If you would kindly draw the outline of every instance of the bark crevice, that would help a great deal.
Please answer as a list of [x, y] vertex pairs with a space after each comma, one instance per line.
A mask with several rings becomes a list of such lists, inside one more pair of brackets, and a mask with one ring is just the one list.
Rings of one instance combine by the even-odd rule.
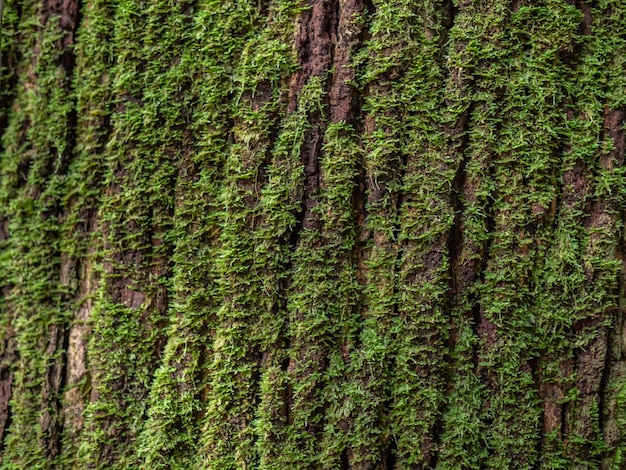
[[2, 461], [2, 453], [5, 447], [5, 438], [7, 430], [9, 429], [12, 421], [11, 405], [10, 403], [12, 394], [13, 368], [18, 359], [18, 353], [16, 349], [15, 336], [13, 332], [9, 331], [4, 340], [3, 349], [0, 355], [0, 464]]

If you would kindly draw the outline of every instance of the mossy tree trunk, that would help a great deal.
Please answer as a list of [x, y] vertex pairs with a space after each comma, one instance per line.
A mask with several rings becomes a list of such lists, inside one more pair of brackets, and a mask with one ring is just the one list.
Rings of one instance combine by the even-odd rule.
[[423, 0], [6, 0], [2, 25], [0, 205], [0, 447], [2, 468], [297, 469], [626, 469], [626, 372], [624, 312], [626, 165], [626, 4], [621, 0]]

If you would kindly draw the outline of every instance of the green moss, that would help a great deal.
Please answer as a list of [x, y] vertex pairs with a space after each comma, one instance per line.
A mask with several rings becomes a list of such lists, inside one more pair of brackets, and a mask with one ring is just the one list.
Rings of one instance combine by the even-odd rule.
[[186, 121], [185, 107], [192, 98], [191, 85], [179, 59], [191, 33], [185, 23], [189, 15], [184, 13], [185, 5], [180, 5], [181, 13], [172, 13], [169, 3], [147, 3], [121, 2], [117, 5], [114, 29], [111, 40], [117, 61], [111, 81], [111, 90], [117, 111], [111, 122], [112, 133], [106, 149], [104, 176], [108, 189], [101, 203], [99, 215], [105, 246], [99, 292], [92, 314], [92, 334], [89, 348], [93, 398], [85, 410], [85, 434], [78, 453], [78, 465], [87, 466], [97, 461], [99, 468], [123, 468], [137, 463], [136, 441], [142, 429], [147, 407], [146, 400], [158, 362], [160, 345], [164, 342], [171, 269], [168, 259], [172, 251], [172, 217], [179, 160], [188, 144], [184, 129]]
[[[453, 2], [458, 11], [452, 27], [440, 2], [378, 1], [349, 20], [351, 39], [333, 29], [348, 3], [323, 3], [332, 49], [314, 52], [342, 61], [337, 45], [349, 45], [356, 116], [345, 122], [330, 122], [335, 69], [310, 77], [296, 95], [299, 69], [294, 34], [322, 35], [300, 23], [308, 7], [300, 1], [94, 1], [85, 3], [74, 45], [77, 66], [71, 73], [60, 66], [64, 32], [56, 15], [43, 24], [39, 3], [7, 1], [2, 38], [4, 58], [1, 123], [7, 118], [0, 164], [0, 224], [10, 237], [0, 242], [0, 368], [12, 370], [11, 420], [3, 445], [2, 468], [328, 468], [384, 466], [454, 468], [579, 468], [622, 464], [624, 399], [621, 340], [623, 163], [613, 141], [611, 113], [624, 107], [624, 6], [618, 0], [602, 0], [590, 5], [591, 20], [566, 0], [527, 1], [515, 11], [497, 1]], [[68, 334], [82, 328], [88, 337], [89, 372], [65, 384]], [[74, 404], [85, 405], [84, 423], [66, 418]], [[318, 138], [317, 162], [306, 161]]]
[[[69, 93], [70, 78], [65, 70], [57, 65], [63, 51], [57, 46], [65, 34], [59, 26], [59, 17], [50, 17], [45, 24], [40, 25], [36, 3], [26, 2], [19, 7], [9, 1], [3, 30], [5, 50], [12, 51], [12, 61], [19, 59], [19, 84], [14, 91], [14, 100], [3, 136], [4, 150], [1, 163], [0, 218], [6, 221], [10, 238], [2, 244], [6, 255], [0, 268], [3, 274], [4, 318], [11, 321], [11, 330], [3, 333], [5, 340], [14, 341], [17, 359], [13, 366], [13, 378], [10, 403], [11, 417], [2, 464], [6, 468], [48, 468], [58, 456], [54, 450], [61, 426], [60, 403], [64, 355], [63, 344], [69, 317], [66, 307], [69, 290], [59, 282], [61, 262], [60, 249], [60, 209], [65, 191], [66, 167], [71, 150], [68, 146], [71, 141], [70, 113], [74, 103]], [[5, 40], [12, 35], [19, 37], [19, 42], [12, 43]], [[15, 62], [8, 62], [13, 67], [9, 73], [15, 73]], [[22, 14], [18, 22], [17, 11]]]

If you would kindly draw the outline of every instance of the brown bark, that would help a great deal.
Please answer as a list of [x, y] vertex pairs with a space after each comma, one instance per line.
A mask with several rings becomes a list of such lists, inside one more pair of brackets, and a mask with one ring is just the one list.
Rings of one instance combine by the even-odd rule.
[[302, 2], [125, 2], [36, 0], [8, 2], [2, 56], [0, 203], [0, 296], [0, 444], [3, 466], [49, 468], [334, 468], [350, 470], [406, 468], [616, 468], [622, 465], [626, 426], [623, 300], [626, 121], [623, 92], [624, 5], [618, 1], [495, 1], [313, 0]]

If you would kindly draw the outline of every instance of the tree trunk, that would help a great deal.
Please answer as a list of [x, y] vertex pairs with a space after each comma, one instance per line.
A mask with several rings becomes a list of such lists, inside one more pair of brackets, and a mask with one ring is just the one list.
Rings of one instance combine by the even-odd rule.
[[626, 469], [626, 373], [624, 309], [626, 190], [626, 4], [620, 0], [423, 0], [6, 0], [2, 23], [0, 135], [0, 463], [5, 469], [489, 469]]

